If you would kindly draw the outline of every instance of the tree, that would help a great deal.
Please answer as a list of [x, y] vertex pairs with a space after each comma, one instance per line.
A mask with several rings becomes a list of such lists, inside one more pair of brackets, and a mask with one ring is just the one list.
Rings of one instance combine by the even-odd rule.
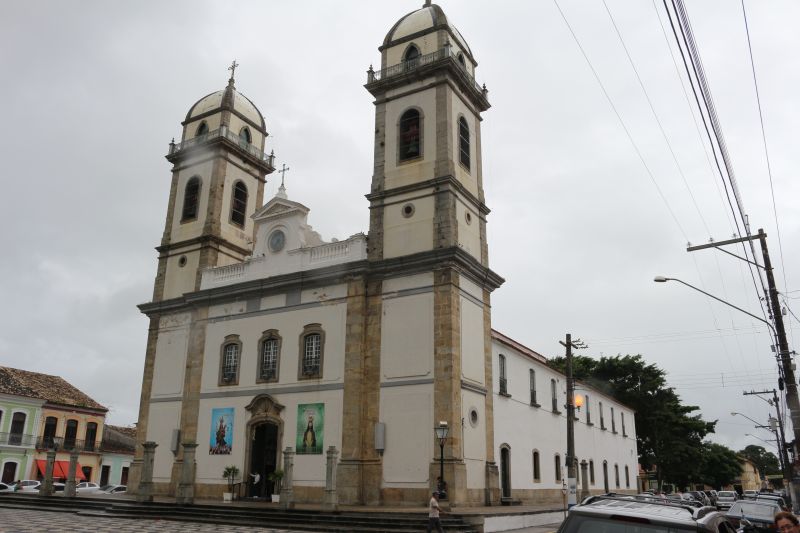
[[758, 445], [749, 445], [737, 453], [753, 462], [757, 467], [763, 480], [768, 475], [782, 474], [778, 458], [772, 453], [768, 451], [763, 447]]
[[706, 441], [703, 445], [702, 461], [700, 467], [699, 480], [708, 485], [720, 489], [724, 486], [732, 484], [735, 480], [741, 476], [742, 470], [741, 464], [737, 455], [734, 451], [722, 445]]
[[[647, 470], [655, 468], [659, 487], [665, 479], [682, 486], [699, 479], [704, 437], [713, 432], [716, 422], [706, 422], [696, 413], [699, 407], [683, 405], [679, 397], [672, 388], [667, 385], [665, 372], [653, 364], [646, 363], [641, 355], [619, 355], [597, 359], [584, 356], [573, 356], [573, 374], [576, 379], [605, 393], [636, 411], [637, 444], [640, 465]], [[565, 357], [558, 357], [548, 361], [548, 365], [564, 373], [565, 367]]]

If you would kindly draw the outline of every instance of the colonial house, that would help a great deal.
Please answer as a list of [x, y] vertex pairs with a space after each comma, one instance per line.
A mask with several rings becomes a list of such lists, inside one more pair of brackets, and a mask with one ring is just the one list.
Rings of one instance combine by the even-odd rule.
[[4, 459], [4, 464], [15, 463], [16, 476], [10, 476], [12, 466], [8, 467], [10, 477], [40, 479], [44, 477], [47, 449], [57, 449], [54, 478], [67, 479], [70, 451], [79, 450], [77, 478], [81, 480], [97, 481], [99, 475], [100, 455], [100, 444], [107, 409], [67, 382], [61, 377], [0, 366], [0, 394], [26, 399], [30, 404], [27, 410], [20, 408], [14, 410], [8, 439], [16, 442], [22, 434], [21, 442], [25, 443], [24, 460]]

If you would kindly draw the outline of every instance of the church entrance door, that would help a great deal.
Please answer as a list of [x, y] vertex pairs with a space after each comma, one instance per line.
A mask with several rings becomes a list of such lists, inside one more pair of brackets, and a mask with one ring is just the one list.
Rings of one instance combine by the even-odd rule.
[[[263, 497], [273, 493], [273, 483], [266, 478], [277, 469], [278, 449], [278, 427], [275, 423], [266, 422], [252, 427], [252, 439], [250, 463], [251, 467], [251, 474], [256, 473], [260, 474], [260, 482], [255, 487], [255, 494], [250, 494], [259, 497]], [[249, 478], [251, 483], [253, 478]]]

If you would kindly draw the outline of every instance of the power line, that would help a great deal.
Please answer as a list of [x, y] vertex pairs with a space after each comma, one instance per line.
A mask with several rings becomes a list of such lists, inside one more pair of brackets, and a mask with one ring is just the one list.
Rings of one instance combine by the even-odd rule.
[[654, 175], [645, 160], [638, 146], [616, 107], [600, 77], [590, 60], [557, 0], [553, 0], [562, 18], [591, 71], [618, 120], [647, 173], [675, 223], [678, 227], [685, 240], [689, 240], [687, 235], [657, 182]]

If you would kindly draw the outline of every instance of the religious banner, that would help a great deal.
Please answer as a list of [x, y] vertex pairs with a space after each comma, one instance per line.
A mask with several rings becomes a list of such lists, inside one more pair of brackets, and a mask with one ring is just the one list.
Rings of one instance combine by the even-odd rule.
[[229, 455], [232, 451], [233, 430], [234, 416], [234, 408], [213, 408], [211, 417], [209, 451], [209, 455]]
[[316, 403], [312, 404], [299, 404], [297, 414], [297, 427], [296, 450], [296, 454], [322, 454], [323, 448], [324, 422], [324, 403]]

